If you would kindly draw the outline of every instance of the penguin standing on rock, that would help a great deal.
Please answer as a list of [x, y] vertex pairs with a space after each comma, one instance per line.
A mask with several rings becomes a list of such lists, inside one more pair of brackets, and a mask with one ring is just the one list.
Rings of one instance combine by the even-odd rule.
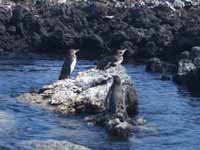
[[97, 65], [96, 69], [104, 70], [107, 69], [112, 66], [115, 66], [122, 63], [123, 61], [123, 56], [127, 49], [118, 49], [116, 52], [116, 54], [106, 57], [101, 60], [97, 63]]
[[69, 52], [68, 50], [67, 55], [63, 65], [61, 71], [59, 78], [59, 80], [60, 80], [64, 79], [69, 78], [69, 77], [73, 71], [76, 65], [77, 60], [76, 55], [76, 53], [80, 50], [76, 49], [69, 49]]
[[106, 112], [111, 113], [109, 114], [114, 114], [119, 115], [124, 119], [128, 117], [126, 109], [125, 98], [125, 96], [123, 94], [121, 80], [119, 76], [113, 76], [113, 82], [111, 87], [106, 97], [105, 104]]

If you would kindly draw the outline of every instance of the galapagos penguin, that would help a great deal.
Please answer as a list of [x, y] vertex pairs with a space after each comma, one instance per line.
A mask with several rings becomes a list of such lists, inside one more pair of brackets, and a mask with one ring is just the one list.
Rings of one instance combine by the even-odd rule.
[[119, 76], [113, 76], [113, 82], [111, 87], [106, 97], [105, 103], [106, 111], [107, 112], [111, 114], [114, 114], [119, 115], [124, 119], [126, 119], [128, 115], [127, 114], [125, 101], [125, 97], [123, 93], [122, 87], [121, 80]]
[[59, 80], [60, 80], [64, 79], [69, 78], [69, 77], [73, 71], [76, 65], [77, 60], [76, 53], [80, 50], [76, 49], [69, 49], [69, 52], [68, 50], [67, 55], [63, 65], [61, 71], [59, 78]]
[[96, 69], [104, 70], [107, 69], [112, 66], [115, 66], [122, 63], [123, 61], [123, 56], [127, 49], [118, 49], [115, 54], [104, 58], [97, 63]]

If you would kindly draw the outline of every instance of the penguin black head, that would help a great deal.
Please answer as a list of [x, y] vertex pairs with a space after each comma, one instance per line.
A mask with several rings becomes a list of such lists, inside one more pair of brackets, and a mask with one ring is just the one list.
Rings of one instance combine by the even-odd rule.
[[78, 49], [69, 49], [68, 53], [71, 54], [75, 54], [80, 50]]
[[113, 83], [115, 84], [119, 84], [117, 85], [121, 84], [121, 80], [119, 76], [115, 75], [114, 77], [113, 75]]
[[116, 53], [117, 53], [117, 55], [121, 56], [125, 55], [123, 54], [128, 50], [126, 49], [118, 49]]

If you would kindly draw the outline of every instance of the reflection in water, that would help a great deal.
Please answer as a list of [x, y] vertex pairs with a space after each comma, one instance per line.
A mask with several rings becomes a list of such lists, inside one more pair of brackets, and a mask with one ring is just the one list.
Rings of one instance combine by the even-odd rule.
[[[97, 150], [147, 150], [164, 149], [189, 150], [200, 149], [199, 141], [200, 137], [200, 103], [199, 98], [191, 97], [185, 89], [181, 89], [175, 85], [170, 81], [161, 81], [157, 79], [161, 75], [153, 74], [144, 73], [144, 67], [140, 66], [126, 65], [127, 71], [133, 78], [139, 97], [139, 116], [143, 116], [147, 120], [146, 124], [136, 127], [128, 141], [115, 141], [107, 136], [106, 132], [102, 128], [94, 126], [88, 125], [84, 122], [82, 117], [63, 116], [63, 115], [52, 113], [33, 106], [28, 106], [24, 104], [20, 103], [15, 100], [15, 96], [31, 90], [38, 89], [45, 84], [50, 83], [57, 80], [62, 63], [63, 62], [58, 60], [42, 59], [22, 60], [16, 59], [11, 60], [1, 59], [0, 62], [0, 118], [0, 149], [16, 149], [25, 147], [24, 141], [39, 140], [46, 140], [50, 139], [71, 141], [88, 147]], [[80, 71], [93, 67], [93, 63], [88, 61], [79, 61], [76, 69], [73, 75], [76, 75]]]

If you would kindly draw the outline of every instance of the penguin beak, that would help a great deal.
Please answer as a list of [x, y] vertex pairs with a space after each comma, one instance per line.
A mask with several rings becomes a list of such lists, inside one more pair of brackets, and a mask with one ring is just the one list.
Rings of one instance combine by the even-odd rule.
[[118, 53], [118, 54], [122, 55], [128, 50], [126, 49], [120, 49]]
[[80, 51], [79, 49], [75, 49], [75, 51], [76, 53]]
[[124, 52], [128, 51], [126, 50], [128, 49], [123, 49]]
[[122, 52], [122, 56], [127, 50], [127, 49], [123, 49]]

